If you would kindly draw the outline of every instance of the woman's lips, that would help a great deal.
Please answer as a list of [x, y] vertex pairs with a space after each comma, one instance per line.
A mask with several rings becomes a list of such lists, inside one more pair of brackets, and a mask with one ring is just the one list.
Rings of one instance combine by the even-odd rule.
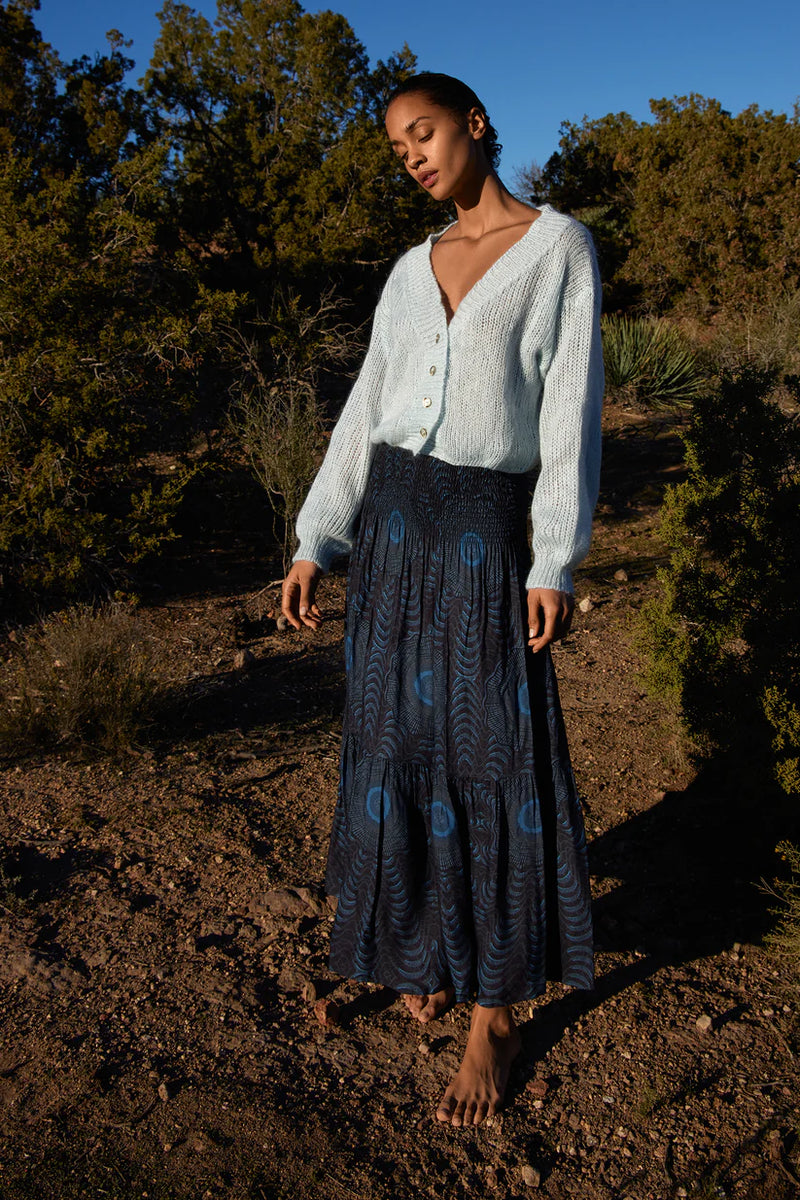
[[423, 187], [430, 188], [435, 183], [438, 178], [438, 170], [434, 170], [422, 174], [420, 177], [420, 181]]

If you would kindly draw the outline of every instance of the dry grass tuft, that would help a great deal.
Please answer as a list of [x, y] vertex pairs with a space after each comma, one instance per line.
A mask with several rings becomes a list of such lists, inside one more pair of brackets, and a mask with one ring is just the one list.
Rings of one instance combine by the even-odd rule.
[[0, 752], [11, 757], [38, 748], [58, 746], [92, 746], [115, 754], [128, 748], [150, 722], [160, 690], [157, 676], [154, 650], [135, 613], [120, 604], [109, 604], [97, 609], [78, 605], [49, 618], [29, 633], [0, 675]]

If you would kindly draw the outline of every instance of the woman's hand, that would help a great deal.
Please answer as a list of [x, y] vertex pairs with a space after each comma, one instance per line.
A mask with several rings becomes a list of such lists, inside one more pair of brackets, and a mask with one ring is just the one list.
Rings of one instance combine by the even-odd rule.
[[313, 629], [317, 628], [323, 618], [314, 600], [318, 581], [323, 572], [317, 564], [308, 560], [299, 560], [293, 563], [282, 585], [282, 600], [281, 611], [291, 625], [296, 629], [301, 629], [301, 623]]
[[529, 645], [535, 653], [552, 642], [564, 638], [567, 634], [571, 624], [574, 607], [574, 595], [558, 590], [543, 588], [528, 589]]

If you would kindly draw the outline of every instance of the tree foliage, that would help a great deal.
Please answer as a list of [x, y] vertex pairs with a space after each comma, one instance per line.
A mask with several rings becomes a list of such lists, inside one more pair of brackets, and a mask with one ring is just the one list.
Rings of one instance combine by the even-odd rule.
[[371, 72], [364, 49], [345, 18], [334, 12], [306, 13], [296, 0], [277, 0], [267, 5], [250, 0], [219, 0], [216, 26], [187, 5], [167, 0], [160, 14], [162, 27], [144, 83], [144, 95], [171, 137], [170, 191], [182, 240], [198, 258], [211, 258], [227, 277], [238, 267], [237, 281], [258, 294], [277, 279], [289, 280], [308, 296], [319, 295], [321, 277], [331, 271], [356, 283], [365, 266], [373, 274], [420, 234], [420, 227], [433, 216], [402, 177], [382, 129], [382, 105], [387, 89], [415, 67], [408, 48]]
[[[800, 754], [800, 643], [796, 635], [800, 618], [800, 426], [797, 415], [784, 412], [771, 398], [775, 376], [751, 369], [722, 377], [717, 390], [696, 405], [691, 425], [685, 434], [687, 478], [667, 491], [661, 519], [662, 534], [670, 552], [670, 564], [659, 573], [663, 594], [643, 609], [639, 639], [647, 655], [647, 679], [652, 689], [672, 702], [700, 749], [746, 747], [757, 763], [771, 758], [781, 784], [794, 791], [798, 782], [797, 761]], [[795, 402], [800, 398], [800, 385], [794, 380]]]
[[[7, 597], [13, 584], [65, 593], [112, 582], [120, 571], [169, 540], [197, 433], [219, 427], [242, 378], [256, 376], [267, 394], [286, 388], [286, 363], [314, 361], [317, 380], [341, 364], [341, 339], [333, 337], [345, 288], [358, 323], [375, 298], [393, 256], [437, 219], [403, 178], [381, 128], [386, 91], [415, 66], [408, 48], [373, 70], [346, 19], [331, 11], [308, 15], [295, 0], [220, 0], [214, 25], [187, 5], [166, 0], [153, 59], [138, 90], [125, 84], [132, 65], [122, 33], [110, 32], [108, 53], [66, 63], [44, 42], [34, 22], [39, 0], [0, 0], [0, 481], [0, 569]], [[275, 325], [289, 327], [295, 305], [303, 312], [329, 312], [330, 322], [314, 320], [288, 358], [274, 336]], [[338, 301], [320, 310], [319, 297], [333, 287]], [[353, 336], [349, 348], [354, 359], [361, 341]]]
[[791, 117], [750, 106], [734, 117], [716, 101], [696, 95], [651, 101], [652, 121], [638, 123], [623, 113], [563, 126], [559, 148], [533, 181], [540, 196], [581, 217], [594, 231], [603, 265], [610, 307], [624, 307], [636, 302], [641, 309], [655, 314], [676, 311], [708, 318], [716, 314], [751, 313], [777, 295], [800, 287], [800, 114], [796, 109]]

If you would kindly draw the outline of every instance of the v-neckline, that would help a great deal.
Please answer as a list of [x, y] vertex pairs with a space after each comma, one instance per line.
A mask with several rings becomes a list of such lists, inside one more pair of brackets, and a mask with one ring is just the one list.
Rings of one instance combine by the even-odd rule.
[[[543, 217], [547, 205], [542, 205], [538, 210], [539, 215], [531, 221], [523, 234], [495, 259], [470, 287], [461, 299], [455, 309], [451, 308], [449, 300], [440, 283], [433, 265], [432, 256], [433, 247], [447, 231], [458, 224], [457, 220], [450, 223], [440, 233], [434, 233], [429, 236], [428, 261], [431, 276], [439, 294], [441, 306], [445, 314], [446, 323], [449, 328], [466, 301], [476, 292], [497, 267], [510, 257], [514, 257], [513, 252], [518, 250], [531, 234], [533, 229]], [[448, 310], [451, 314], [448, 320]]]

